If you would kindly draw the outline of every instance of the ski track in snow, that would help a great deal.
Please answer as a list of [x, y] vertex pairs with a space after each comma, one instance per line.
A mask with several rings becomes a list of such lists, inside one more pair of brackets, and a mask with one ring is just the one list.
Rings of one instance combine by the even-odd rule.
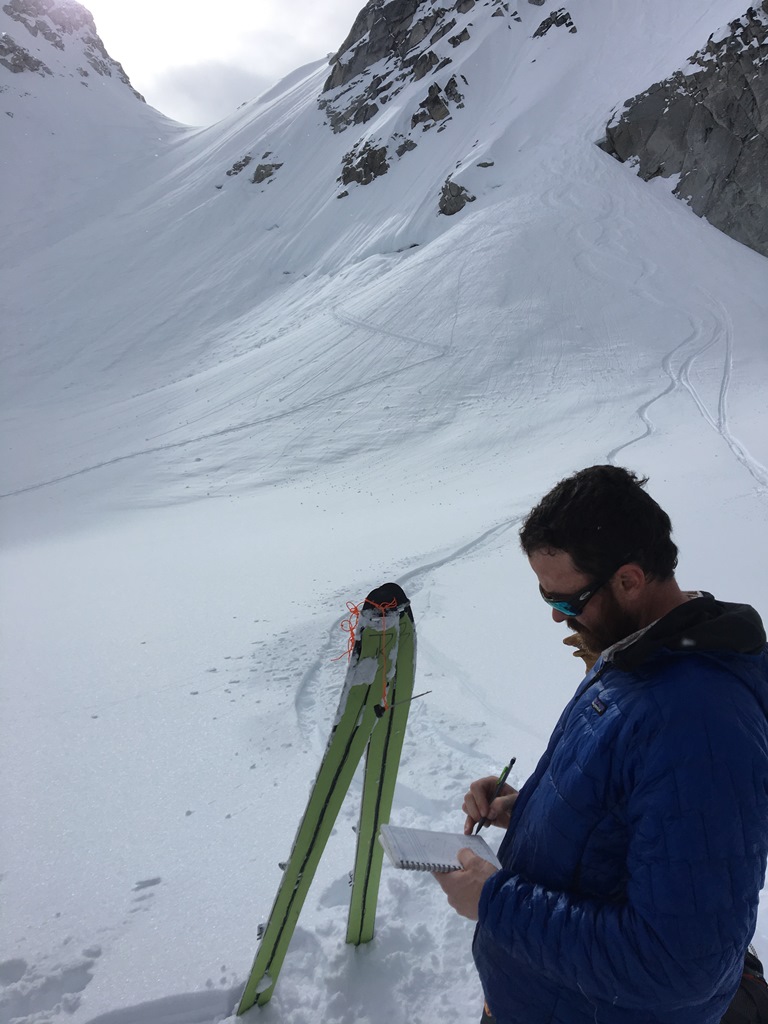
[[[689, 394], [701, 416], [710, 428], [720, 436], [738, 462], [752, 477], [762, 495], [768, 493], [768, 469], [750, 455], [743, 444], [731, 433], [728, 415], [728, 394], [733, 364], [733, 332], [730, 317], [724, 306], [718, 302], [718, 315], [711, 311], [713, 325], [707, 338], [703, 324], [694, 322], [691, 318], [692, 331], [684, 340], [667, 354], [662, 361], [662, 367], [670, 379], [670, 384], [658, 394], [638, 408], [637, 413], [646, 425], [646, 433], [615, 448], [608, 454], [609, 461], [613, 460], [619, 452], [649, 436], [654, 430], [647, 413], [651, 406], [675, 390], [683, 389]], [[723, 369], [718, 395], [717, 412], [713, 413], [690, 376], [697, 360], [714, 346], [721, 346], [723, 350]], [[688, 348], [692, 349], [677, 366], [676, 357]], [[644, 297], [651, 301], [660, 302], [653, 294], [644, 292]]]
[[[0, 500], [36, 491], [133, 460], [178, 450], [251, 430], [262, 429], [316, 408], [370, 388], [380, 387], [383, 381], [404, 375], [442, 358], [449, 350], [449, 346], [442, 346], [381, 327], [343, 313], [336, 307], [332, 307], [331, 313], [340, 323], [375, 334], [405, 342], [414, 348], [431, 349], [435, 354], [410, 362], [404, 356], [397, 367], [387, 358], [384, 374], [376, 374], [373, 378], [358, 380], [352, 372], [349, 381], [332, 391], [322, 392], [313, 399], [266, 416], [227, 426], [217, 430], [204, 432], [178, 440], [141, 448], [18, 488], [0, 493]], [[293, 372], [302, 374], [300, 382], [276, 399], [281, 404], [293, 397], [317, 379], [326, 370], [327, 362], [314, 374], [306, 374], [307, 361]], [[353, 355], [366, 346], [362, 339], [345, 352], [344, 366], [354, 366]], [[325, 349], [313, 358], [327, 360], [329, 349]], [[279, 451], [271, 465], [280, 464]], [[344, 339], [338, 339], [332, 346], [341, 346]], [[165, 433], [172, 433], [182, 428], [174, 427]]]
[[[750, 455], [745, 445], [731, 432], [728, 414], [728, 394], [734, 360], [733, 324], [729, 312], [721, 301], [716, 300], [716, 309], [706, 295], [700, 291], [703, 308], [707, 308], [712, 321], [712, 327], [706, 331], [702, 320], [696, 321], [690, 314], [691, 333], [664, 356], [661, 365], [671, 383], [637, 408], [636, 413], [645, 426], [642, 434], [611, 449], [606, 460], [613, 463], [619, 453], [651, 436], [656, 431], [648, 412], [651, 407], [676, 390], [685, 389], [708, 426], [720, 436], [741, 466], [752, 476], [761, 494], [768, 494], [768, 468]], [[593, 277], [627, 286], [645, 301], [673, 313], [674, 307], [667, 305], [649, 285], [658, 274], [658, 266], [650, 260], [636, 256], [624, 247], [610, 246], [608, 225], [620, 225], [624, 213], [618, 209], [616, 198], [606, 191], [600, 197], [600, 217], [585, 223], [577, 223], [574, 231], [585, 247], [575, 258], [577, 265]], [[723, 367], [718, 396], [717, 411], [713, 413], [690, 376], [697, 360], [714, 346], [722, 347]], [[566, 201], [567, 189], [558, 187], [549, 190], [543, 198], [554, 210]], [[690, 349], [684, 359], [676, 366], [676, 357]], [[590, 239], [587, 234], [597, 227], [597, 235]], [[617, 267], [625, 268], [625, 273], [617, 273]], [[627, 230], [632, 226], [626, 220]]]
[[[607, 455], [607, 462], [614, 462], [620, 452], [646, 439], [655, 433], [655, 426], [648, 412], [653, 405], [680, 388], [681, 384], [678, 373], [673, 370], [673, 358], [681, 350], [685, 349], [699, 338], [702, 329], [691, 321], [691, 332], [662, 359], [662, 367], [670, 380], [669, 384], [660, 392], [639, 406], [636, 412], [645, 425], [645, 431], [639, 436], [623, 443], [612, 449]], [[710, 346], [710, 342], [701, 348], [697, 349], [691, 359], [699, 352]]]
[[[332, 315], [342, 324], [367, 331], [383, 338], [389, 338], [404, 342], [415, 347], [427, 348], [433, 350], [437, 357], [447, 355], [450, 350], [450, 345], [441, 345], [411, 336], [403, 334], [342, 312], [337, 304], [332, 307]], [[421, 361], [415, 365], [421, 365], [425, 361]]]
[[733, 327], [731, 316], [722, 302], [718, 300], [717, 305], [720, 312], [720, 323], [724, 338], [724, 367], [718, 402], [717, 429], [737, 459], [747, 470], [759, 485], [763, 493], [768, 493], [768, 468], [750, 455], [743, 443], [734, 437], [730, 429], [728, 410], [728, 397], [734, 358]]

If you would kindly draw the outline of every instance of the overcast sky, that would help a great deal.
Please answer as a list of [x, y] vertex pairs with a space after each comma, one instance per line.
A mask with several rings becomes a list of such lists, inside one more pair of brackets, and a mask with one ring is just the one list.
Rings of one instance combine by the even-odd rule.
[[209, 124], [229, 114], [244, 101], [252, 99], [293, 69], [337, 50], [366, 0], [212, 0], [206, 5], [185, 0], [81, 0], [94, 16], [100, 37], [112, 57], [122, 63], [135, 88], [144, 95], [148, 103], [177, 120], [192, 124]]

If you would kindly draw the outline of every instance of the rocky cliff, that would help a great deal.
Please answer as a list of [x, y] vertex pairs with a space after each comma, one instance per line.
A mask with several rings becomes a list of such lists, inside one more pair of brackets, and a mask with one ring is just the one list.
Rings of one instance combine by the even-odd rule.
[[[455, 0], [452, 9], [443, 7], [438, 0], [370, 0], [358, 15], [347, 38], [331, 60], [331, 72], [325, 84], [321, 104], [334, 131], [342, 131], [351, 126], [368, 122], [410, 82], [439, 74], [452, 63], [451, 51], [470, 39], [470, 24], [466, 15], [476, 7], [476, 0]], [[439, 83], [433, 80], [431, 92], [425, 92], [425, 102], [415, 113], [421, 124], [428, 119], [434, 122], [448, 118], [451, 103], [461, 103], [457, 88], [450, 88], [454, 77], [445, 73]], [[487, 0], [478, 7], [490, 7], [502, 14], [502, 0]]]
[[[434, 128], [438, 134], [448, 128], [456, 111], [464, 109], [468, 78], [456, 68], [461, 62], [459, 48], [468, 43], [488, 18], [499, 31], [513, 28], [521, 35], [523, 19], [514, 5], [503, 0], [450, 0], [446, 6], [439, 0], [370, 0], [359, 13], [345, 41], [330, 62], [331, 70], [318, 103], [334, 133], [340, 133], [355, 127], [359, 136], [345, 155], [338, 181], [345, 188], [338, 197], [345, 198], [347, 185], [367, 185], [418, 146], [424, 134]], [[449, 174], [443, 185], [438, 207], [441, 213], [452, 216], [476, 198]], [[408, 119], [379, 132], [375, 120], [405, 88], [413, 98]], [[531, 38], [542, 38], [550, 29], [563, 27], [573, 34], [578, 30], [566, 9], [556, 9], [538, 24]], [[372, 121], [370, 134], [359, 134], [360, 127]], [[421, 94], [414, 92], [413, 84], [423, 82]], [[527, 0], [538, 7], [545, 0]]]
[[635, 162], [642, 179], [680, 175], [673, 193], [688, 202], [694, 212], [737, 240], [768, 256], [768, 0], [748, 9], [745, 15], [711, 36], [705, 46], [692, 55], [684, 69], [627, 101], [608, 125], [601, 147], [619, 160]]

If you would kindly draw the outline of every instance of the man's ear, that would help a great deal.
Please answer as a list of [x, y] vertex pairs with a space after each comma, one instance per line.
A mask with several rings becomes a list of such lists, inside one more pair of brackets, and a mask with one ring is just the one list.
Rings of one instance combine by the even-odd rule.
[[645, 571], [636, 563], [628, 563], [620, 567], [615, 575], [614, 582], [620, 593], [630, 598], [637, 597], [644, 593], [647, 582]]

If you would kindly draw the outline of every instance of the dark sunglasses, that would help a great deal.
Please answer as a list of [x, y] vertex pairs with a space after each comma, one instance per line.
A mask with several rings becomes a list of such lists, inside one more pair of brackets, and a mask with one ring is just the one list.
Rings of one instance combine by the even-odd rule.
[[559, 612], [567, 617], [572, 618], [579, 616], [587, 604], [599, 589], [604, 586], [612, 577], [612, 575], [600, 581], [591, 583], [577, 591], [569, 594], [561, 593], [550, 593], [546, 591], [539, 585], [540, 594], [545, 602]]

